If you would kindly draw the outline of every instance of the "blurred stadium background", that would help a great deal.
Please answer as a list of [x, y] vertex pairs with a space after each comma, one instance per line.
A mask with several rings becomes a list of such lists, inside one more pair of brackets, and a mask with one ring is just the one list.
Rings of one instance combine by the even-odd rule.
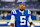
[[[16, 9], [18, 9], [18, 3], [21, 2], [25, 2], [26, 4], [26, 9], [29, 9], [30, 10], [32, 15], [31, 15], [33, 22], [34, 23], [36, 27], [40, 27], [40, 0], [0, 0], [0, 27], [10, 27], [7, 25], [11, 18], [11, 10]], [[29, 26], [29, 23], [28, 24]]]

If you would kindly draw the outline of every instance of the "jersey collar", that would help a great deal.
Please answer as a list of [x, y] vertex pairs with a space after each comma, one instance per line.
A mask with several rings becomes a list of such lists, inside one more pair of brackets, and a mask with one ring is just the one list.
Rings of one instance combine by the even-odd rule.
[[19, 9], [19, 12], [24, 13], [24, 11], [20, 11]]

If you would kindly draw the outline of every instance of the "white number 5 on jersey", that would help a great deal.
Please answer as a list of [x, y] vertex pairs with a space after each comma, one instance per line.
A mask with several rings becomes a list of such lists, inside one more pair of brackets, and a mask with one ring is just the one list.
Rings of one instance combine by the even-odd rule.
[[[20, 23], [21, 21], [20, 25], [26, 25], [26, 20], [22, 20], [27, 18], [25, 17], [27, 16], [20, 16]], [[22, 23], [23, 22], [25, 23]]]

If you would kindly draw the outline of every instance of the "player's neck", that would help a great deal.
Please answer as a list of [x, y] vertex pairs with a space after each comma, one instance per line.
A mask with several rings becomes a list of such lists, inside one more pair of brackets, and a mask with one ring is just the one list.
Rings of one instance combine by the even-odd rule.
[[19, 8], [19, 11], [23, 11], [25, 10], [20, 10]]
[[25, 11], [23, 10], [24, 11], [19, 10], [19, 12], [23, 13]]

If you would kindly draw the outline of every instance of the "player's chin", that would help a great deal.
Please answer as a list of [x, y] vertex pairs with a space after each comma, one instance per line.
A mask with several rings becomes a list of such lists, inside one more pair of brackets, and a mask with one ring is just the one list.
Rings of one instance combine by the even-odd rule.
[[23, 10], [25, 9], [20, 9]]
[[24, 10], [24, 8], [20, 8], [20, 10]]

